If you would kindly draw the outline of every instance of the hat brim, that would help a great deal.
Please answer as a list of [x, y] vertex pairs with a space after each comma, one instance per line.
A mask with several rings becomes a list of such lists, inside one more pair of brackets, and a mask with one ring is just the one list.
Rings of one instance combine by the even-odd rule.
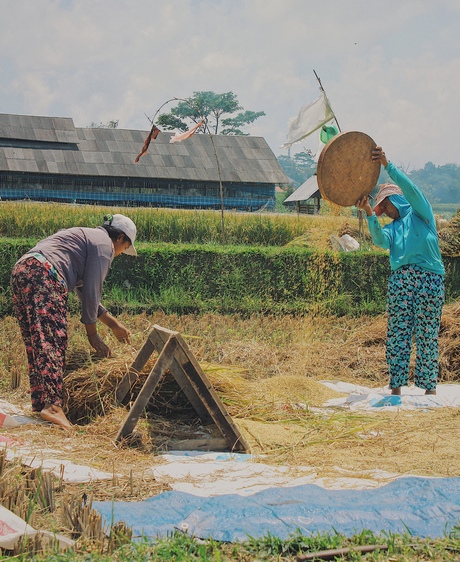
[[125, 254], [130, 255], [137, 256], [137, 252], [133, 244], [131, 244], [127, 249], [122, 252]]

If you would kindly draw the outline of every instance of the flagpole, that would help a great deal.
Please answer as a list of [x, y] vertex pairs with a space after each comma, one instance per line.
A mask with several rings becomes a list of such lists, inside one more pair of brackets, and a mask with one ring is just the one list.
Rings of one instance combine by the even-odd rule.
[[[358, 229], [360, 244], [361, 249], [363, 245], [364, 235], [364, 212], [362, 209], [358, 209]], [[318, 82], [321, 90], [324, 94], [326, 98], [328, 97], [323, 87], [320, 79], [315, 70], [313, 71]], [[340, 133], [341, 131], [340, 126], [337, 120], [334, 112], [333, 111], [335, 121]]]
[[[193, 105], [188, 99], [173, 97], [162, 104], [157, 110], [151, 120], [146, 114], [147, 119], [152, 123], [152, 130], [150, 134], [151, 136], [155, 128], [154, 121], [160, 111], [164, 106], [172, 101], [180, 101], [185, 103], [195, 110], [203, 122], [205, 132], [207, 130], [211, 141], [216, 161], [219, 184], [219, 190], [221, 206], [221, 228], [222, 244], [225, 244], [225, 231], [224, 208], [225, 210], [224, 201], [224, 197], [222, 179], [220, 165], [215, 144], [214, 142], [213, 135], [209, 127], [207, 118], [203, 115], [198, 107]], [[151, 140], [146, 141], [144, 148], [146, 150], [137, 157], [136, 162], [146, 151]]]
[[[313, 68], [313, 71], [318, 82], [320, 87], [320, 89], [324, 94], [328, 101], [329, 102], [329, 100], [319, 77], [315, 70]], [[335, 115], [335, 112], [333, 112], [334, 116], [334, 118], [340, 133], [341, 131], [341, 129], [337, 119]], [[330, 102], [329, 105], [331, 108], [332, 109]]]

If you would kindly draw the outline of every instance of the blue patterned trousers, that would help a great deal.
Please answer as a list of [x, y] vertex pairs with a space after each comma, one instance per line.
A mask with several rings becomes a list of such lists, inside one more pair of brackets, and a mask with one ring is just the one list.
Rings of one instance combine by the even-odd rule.
[[444, 302], [444, 276], [427, 271], [414, 264], [402, 267], [391, 273], [388, 284], [387, 306], [388, 314], [388, 327], [386, 343], [386, 358], [389, 370], [390, 380], [390, 389], [408, 385], [410, 359], [413, 341], [415, 337], [416, 355], [414, 382], [416, 386], [426, 390], [435, 390], [438, 376], [438, 339], [442, 310]]

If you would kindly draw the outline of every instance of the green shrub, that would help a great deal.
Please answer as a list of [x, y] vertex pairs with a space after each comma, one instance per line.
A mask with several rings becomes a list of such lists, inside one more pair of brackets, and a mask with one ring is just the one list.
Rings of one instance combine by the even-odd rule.
[[[381, 251], [343, 252], [320, 252], [301, 247], [267, 247], [167, 244], [143, 244], [137, 258], [123, 255], [115, 259], [104, 286], [104, 304], [115, 313], [124, 311], [149, 313], [159, 309], [169, 313], [202, 313], [207, 312], [251, 314], [300, 314], [316, 312], [340, 315], [378, 314], [384, 312], [389, 271], [388, 255]], [[9, 289], [10, 272], [17, 258], [34, 244], [34, 240], [18, 240], [4, 239], [1, 246], [0, 289], [0, 315], [11, 314], [12, 310]], [[445, 257], [447, 300], [457, 299], [460, 295], [460, 258]], [[71, 299], [72, 311], [77, 307]]]

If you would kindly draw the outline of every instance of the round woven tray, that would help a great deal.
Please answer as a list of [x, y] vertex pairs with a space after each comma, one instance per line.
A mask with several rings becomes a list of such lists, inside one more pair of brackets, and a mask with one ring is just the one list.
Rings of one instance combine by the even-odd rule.
[[372, 138], [364, 133], [352, 131], [340, 133], [332, 138], [323, 149], [318, 160], [317, 171], [318, 186], [323, 197], [341, 206], [352, 206], [362, 197], [369, 194], [375, 188], [380, 172], [380, 163], [372, 160], [372, 150], [377, 146]]

